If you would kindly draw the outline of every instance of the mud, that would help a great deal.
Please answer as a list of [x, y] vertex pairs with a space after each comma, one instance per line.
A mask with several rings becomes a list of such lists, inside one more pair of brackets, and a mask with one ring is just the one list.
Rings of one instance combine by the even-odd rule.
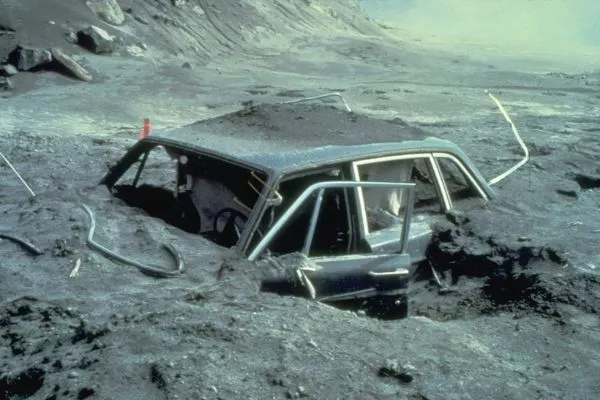
[[[594, 398], [600, 389], [595, 372], [600, 366], [599, 259], [596, 242], [600, 233], [598, 108], [600, 73], [580, 62], [580, 54], [538, 57], [516, 51], [491, 51], [485, 45], [453, 41], [382, 27], [350, 1], [187, 2], [178, 8], [166, 1], [121, 1], [127, 24], [116, 28], [99, 21], [81, 1], [1, 2], [0, 25], [13, 31], [0, 30], [0, 59], [19, 44], [63, 47], [93, 73], [92, 83], [79, 82], [54, 71], [21, 72], [10, 78], [15, 88], [0, 97], [0, 149], [37, 194], [33, 199], [5, 163], [0, 163], [0, 231], [27, 240], [44, 253], [35, 256], [9, 240], [0, 240], [0, 398], [79, 399], [181, 398], [232, 399], [264, 398], [365, 399]], [[260, 281], [273, 267], [249, 263], [207, 241], [173, 228], [126, 205], [95, 184], [137, 137], [144, 118], [150, 117], [155, 131], [242, 109], [242, 103], [278, 102], [331, 91], [342, 92], [354, 112], [392, 121], [374, 138], [396, 140], [395, 125], [456, 141], [490, 179], [523, 157], [510, 129], [483, 90], [488, 88], [502, 101], [532, 152], [530, 162], [496, 186], [497, 198], [490, 204], [463, 210], [438, 227], [435, 242], [408, 293], [405, 319], [383, 320], [295, 297], [260, 292]], [[81, 204], [88, 204], [98, 216], [97, 241], [119, 252], [151, 264], [171, 265], [160, 245], [173, 244], [186, 260], [185, 274], [173, 279], [154, 279], [92, 251], [84, 242], [90, 222]], [[122, 48], [110, 56], [93, 55], [66, 41], [67, 33], [91, 22], [123, 38]], [[372, 133], [356, 130], [349, 122], [335, 141]], [[266, 148], [276, 148], [277, 131], [256, 141]], [[431, 266], [438, 272], [443, 288], [434, 281]], [[244, 144], [235, 137], [226, 139], [234, 146]]]

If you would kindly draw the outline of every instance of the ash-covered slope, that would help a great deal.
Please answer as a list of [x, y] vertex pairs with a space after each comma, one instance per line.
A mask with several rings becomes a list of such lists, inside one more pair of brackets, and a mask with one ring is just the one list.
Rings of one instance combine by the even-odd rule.
[[355, 0], [295, 0], [291, 1], [275, 0], [250, 1], [223, 0], [216, 2], [205, 0], [80, 0], [33, 0], [25, 2], [16, 0], [0, 0], [0, 59], [4, 58], [18, 44], [38, 47], [67, 46], [69, 34], [92, 24], [119, 38], [123, 45], [138, 45], [174, 55], [184, 52], [204, 59], [233, 52], [241, 52], [259, 47], [261, 42], [284, 41], [296, 34], [308, 34], [315, 35], [339, 32], [366, 34], [381, 34], [379, 27], [364, 14]]

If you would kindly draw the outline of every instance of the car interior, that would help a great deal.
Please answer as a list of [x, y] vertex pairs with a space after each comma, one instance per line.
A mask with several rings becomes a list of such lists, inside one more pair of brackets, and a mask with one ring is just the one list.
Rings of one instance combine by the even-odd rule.
[[166, 149], [160, 145], [142, 154], [139, 159], [130, 166], [128, 170], [111, 189], [112, 193], [130, 206], [140, 208], [153, 217], [158, 218], [187, 232], [201, 235], [223, 247], [231, 247], [237, 243], [244, 225], [262, 190], [260, 182], [265, 180], [265, 175], [236, 164], [206, 155], [198, 155], [175, 148]]

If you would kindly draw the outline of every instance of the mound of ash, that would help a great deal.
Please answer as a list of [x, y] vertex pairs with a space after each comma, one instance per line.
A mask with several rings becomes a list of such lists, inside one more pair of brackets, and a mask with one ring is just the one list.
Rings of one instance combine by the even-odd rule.
[[[428, 257], [418, 272], [411, 313], [441, 320], [474, 317], [509, 312], [521, 317], [533, 313], [541, 316], [560, 319], [559, 305], [568, 305], [576, 307], [585, 312], [596, 313], [600, 311], [600, 297], [597, 290], [600, 280], [598, 276], [566, 270], [569, 266], [565, 253], [557, 249], [524, 241], [511, 244], [498, 241], [492, 237], [484, 237], [477, 234], [477, 229], [470, 224], [468, 218], [464, 217], [459, 221], [451, 215], [448, 222], [437, 225], [434, 240], [428, 250]], [[424, 292], [432, 293], [437, 289], [440, 296], [423, 296]], [[438, 275], [439, 283], [437, 283], [432, 271]]]
[[[275, 146], [282, 152], [297, 152], [319, 146], [373, 144], [392, 141], [419, 140], [425, 139], [429, 134], [421, 129], [404, 123], [400, 125], [396, 120], [389, 121], [347, 111], [340, 107], [331, 105], [302, 103], [298, 104], [276, 104], [260, 103], [238, 111], [203, 120], [166, 132], [165, 135], [176, 137], [183, 137], [190, 142], [196, 141], [205, 145], [225, 142], [240, 154], [249, 151], [259, 153], [264, 147], [263, 141], [268, 141], [271, 147]], [[270, 154], [277, 151], [270, 150]]]

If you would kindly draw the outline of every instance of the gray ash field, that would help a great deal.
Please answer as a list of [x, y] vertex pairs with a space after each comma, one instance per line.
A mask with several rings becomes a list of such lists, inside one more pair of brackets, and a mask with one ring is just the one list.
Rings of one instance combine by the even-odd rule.
[[[119, 1], [123, 15], [113, 12], [111, 24], [96, 16], [84, 1], [0, 1], [0, 60], [14, 61], [16, 45], [34, 49], [60, 48], [91, 75], [91, 81], [77, 80], [65, 66], [47, 62], [0, 78], [0, 148], [37, 195], [32, 198], [5, 162], [0, 162], [0, 233], [24, 238], [44, 253], [36, 256], [9, 240], [0, 240], [0, 399], [253, 399], [278, 398], [343, 399], [594, 399], [600, 391], [600, 255], [597, 244], [600, 238], [600, 75], [594, 53], [532, 55], [455, 42], [444, 43], [369, 19], [355, 1]], [[411, 285], [408, 317], [388, 322], [311, 301], [259, 292], [259, 282], [269, 267], [241, 260], [208, 241], [176, 229], [127, 206], [95, 183], [137, 138], [144, 117], [151, 118], [155, 132], [242, 109], [242, 103], [275, 103], [336, 91], [344, 95], [357, 119], [379, 118], [372, 126], [389, 126], [389, 140], [398, 139], [394, 129], [453, 140], [465, 150], [489, 179], [504, 171], [523, 157], [520, 148], [485, 88], [501, 100], [531, 151], [531, 161], [498, 185], [495, 202], [449, 218], [438, 230], [428, 255], [452, 291], [440, 294], [430, 274], [424, 270]], [[174, 244], [186, 259], [186, 272], [173, 279], [156, 279], [102, 256], [85, 245], [90, 221], [81, 204], [91, 206], [97, 218], [97, 240], [114, 250], [145, 262], [171, 265], [160, 244]], [[312, 107], [314, 119], [334, 127], [332, 143], [371, 134], [339, 119], [329, 105]], [[116, 37], [110, 52], [97, 54], [72, 41], [77, 32], [93, 24]], [[240, 116], [227, 121], [235, 128], [253, 127], [251, 140], [266, 149], [274, 148], [278, 130], [257, 129], [256, 122]], [[267, 114], [265, 128], [287, 123]], [[79, 274], [69, 276], [79, 259]], [[386, 140], [383, 129], [374, 140]], [[241, 145], [230, 135], [232, 148]]]

